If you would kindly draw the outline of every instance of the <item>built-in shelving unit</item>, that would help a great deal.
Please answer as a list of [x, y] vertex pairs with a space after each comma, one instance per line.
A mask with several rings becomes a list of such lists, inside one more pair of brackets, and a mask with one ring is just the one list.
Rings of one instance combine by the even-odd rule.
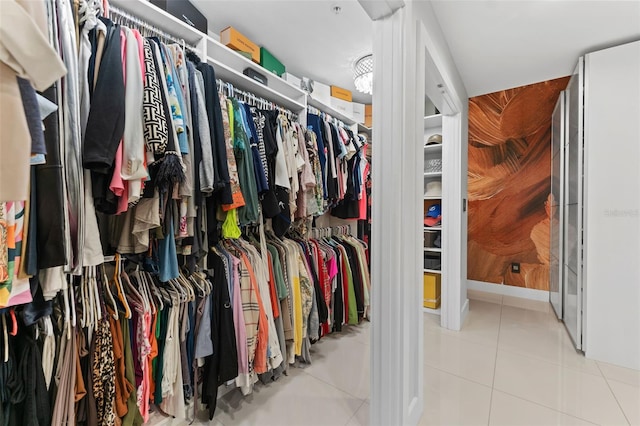
[[442, 115], [440, 114], [436, 114], [432, 115], [426, 116], [424, 118], [424, 126], [425, 130], [435, 128], [441, 128], [442, 126]]
[[367, 134], [370, 138], [372, 133], [372, 128], [368, 127], [361, 123], [358, 123], [358, 133], [362, 133]]
[[424, 148], [425, 153], [441, 153], [442, 151], [442, 145], [440, 144], [436, 144], [432, 145], [426, 145]]
[[431, 247], [426, 247], [428, 248], [424, 248], [425, 253], [426, 252], [439, 253], [443, 252], [441, 248]]
[[[441, 204], [442, 198], [442, 185], [444, 166], [442, 163], [443, 157], [443, 147], [441, 143], [427, 145], [428, 138], [436, 133], [442, 135], [442, 115], [438, 114], [424, 117], [424, 162], [425, 166], [424, 173], [424, 215], [425, 217], [430, 207], [435, 204]], [[423, 274], [427, 275], [436, 275], [436, 282], [441, 283], [444, 278], [442, 271], [442, 260], [443, 248], [430, 244], [434, 239], [434, 234], [442, 240], [441, 235], [443, 228], [442, 223], [437, 223], [430, 226], [424, 225], [425, 241], [423, 251], [425, 256]], [[435, 309], [424, 307], [425, 312], [439, 315], [441, 311], [439, 307]], [[438, 263], [441, 269], [436, 269], [434, 263]], [[440, 290], [438, 287], [437, 293], [439, 296]], [[439, 164], [439, 168], [432, 165]], [[429, 236], [429, 241], [425, 238]]]

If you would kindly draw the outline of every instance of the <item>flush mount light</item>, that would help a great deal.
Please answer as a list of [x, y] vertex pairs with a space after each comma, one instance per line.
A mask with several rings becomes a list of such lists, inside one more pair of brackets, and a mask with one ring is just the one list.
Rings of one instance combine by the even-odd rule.
[[354, 83], [358, 91], [367, 94], [372, 94], [373, 80], [373, 58], [372, 53], [361, 58], [355, 63], [354, 68]]

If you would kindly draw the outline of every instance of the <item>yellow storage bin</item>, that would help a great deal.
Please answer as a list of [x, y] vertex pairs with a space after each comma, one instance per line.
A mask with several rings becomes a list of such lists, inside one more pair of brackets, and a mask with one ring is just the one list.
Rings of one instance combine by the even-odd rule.
[[424, 273], [423, 280], [424, 280], [423, 299], [423, 306], [427, 308], [437, 309], [440, 305], [441, 295], [441, 275], [432, 273]]

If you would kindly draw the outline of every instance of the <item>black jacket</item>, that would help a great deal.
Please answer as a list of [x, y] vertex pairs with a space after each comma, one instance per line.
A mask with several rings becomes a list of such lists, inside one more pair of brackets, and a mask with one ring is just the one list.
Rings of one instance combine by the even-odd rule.
[[[212, 419], [215, 413], [218, 391], [218, 387], [224, 383], [237, 377], [238, 373], [237, 351], [234, 326], [232, 304], [230, 298], [223, 260], [215, 252], [210, 252], [208, 258], [208, 268], [213, 271], [213, 289], [211, 295], [211, 335], [214, 351], [213, 355], [206, 358], [205, 363], [202, 390], [202, 402], [208, 406], [209, 418]], [[202, 321], [207, 320], [203, 317]]]
[[[36, 204], [31, 207], [33, 212], [40, 212], [40, 209], [46, 209], [46, 214], [36, 214], [37, 228], [36, 246], [37, 250], [37, 265], [39, 269], [61, 266], [65, 265], [65, 231], [62, 163], [60, 156], [60, 149], [58, 111], [56, 110], [43, 120], [45, 128], [44, 136], [47, 154], [46, 164], [35, 166], [35, 179], [34, 183]], [[57, 90], [55, 85], [44, 91], [43, 96], [52, 102], [58, 105]]]

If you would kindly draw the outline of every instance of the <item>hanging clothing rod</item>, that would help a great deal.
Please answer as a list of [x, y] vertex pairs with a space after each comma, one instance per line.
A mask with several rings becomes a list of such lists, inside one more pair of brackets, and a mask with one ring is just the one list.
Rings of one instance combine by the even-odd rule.
[[228, 96], [237, 98], [242, 97], [243, 101], [251, 105], [264, 109], [278, 110], [280, 112], [284, 114], [291, 120], [298, 120], [298, 114], [286, 108], [280, 106], [269, 100], [250, 92], [235, 88], [232, 83], [225, 82], [218, 78], [216, 81], [219, 90], [225, 92]]
[[115, 22], [122, 25], [135, 28], [139, 30], [143, 36], [156, 36], [166, 42], [174, 42], [184, 47], [182, 48], [188, 48], [194, 51], [197, 49], [193, 46], [186, 43], [184, 39], [176, 37], [152, 25], [147, 22], [116, 7], [109, 5], [108, 9], [109, 17]]
[[342, 127], [349, 127], [344, 122], [332, 116], [328, 113], [322, 111], [317, 108], [310, 105], [307, 106], [307, 111], [312, 114], [320, 116], [324, 118], [326, 117], [328, 120], [333, 122], [333, 123]]

